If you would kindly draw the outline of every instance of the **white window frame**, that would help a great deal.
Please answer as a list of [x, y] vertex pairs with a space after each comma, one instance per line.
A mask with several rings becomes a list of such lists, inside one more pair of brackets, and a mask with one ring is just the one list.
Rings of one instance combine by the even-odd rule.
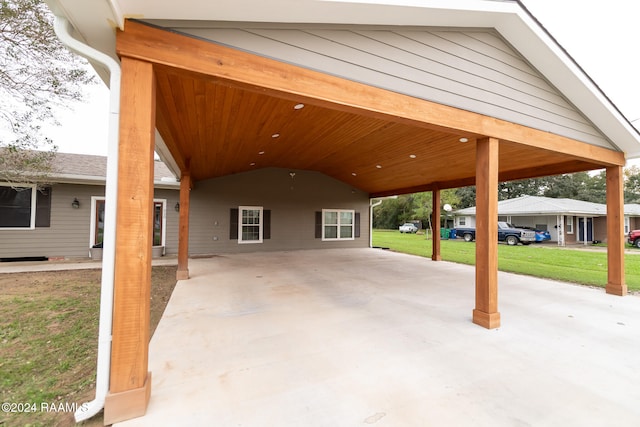
[[[105, 201], [105, 196], [91, 196], [91, 213], [89, 243], [89, 247], [91, 248], [95, 241], [96, 219], [96, 213], [97, 201]], [[161, 245], [166, 247], [166, 232], [167, 210], [167, 199], [154, 199], [154, 203], [162, 203], [163, 208], [162, 223], [161, 225], [162, 229], [162, 240]]]
[[467, 217], [458, 217], [458, 226], [466, 226], [466, 221]]
[[[238, 244], [254, 244], [263, 243], [263, 237], [264, 215], [264, 210], [262, 206], [238, 206]], [[242, 232], [243, 222], [243, 210], [259, 210], [259, 240], [244, 240]], [[254, 224], [245, 224], [248, 225], [256, 225]]]
[[[355, 240], [355, 210], [343, 209], [322, 209], [322, 241], [342, 241]], [[341, 215], [340, 214], [345, 212], [351, 213], [351, 219], [352, 217], [351, 226], [352, 230], [351, 233], [351, 237], [346, 237], [344, 238], [340, 237], [340, 230], [342, 225], [340, 219]], [[337, 224], [325, 224], [325, 212], [333, 212], [337, 213], [337, 217], [338, 219]], [[325, 237], [325, 226], [336, 226], [337, 228], [336, 238], [329, 238]]]
[[566, 233], [567, 234], [574, 234], [574, 216], [567, 216]]
[[624, 234], [627, 235], [630, 231], [630, 217], [628, 216], [624, 216]]
[[33, 184], [20, 183], [16, 184], [0, 183], [0, 186], [8, 187], [31, 188], [31, 201], [30, 224], [28, 227], [0, 227], [0, 231], [5, 230], [35, 230], [36, 215], [37, 185]]

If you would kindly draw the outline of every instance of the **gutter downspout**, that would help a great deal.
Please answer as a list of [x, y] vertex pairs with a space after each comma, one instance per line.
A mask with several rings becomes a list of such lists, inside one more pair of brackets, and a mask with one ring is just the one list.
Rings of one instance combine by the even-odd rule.
[[71, 25], [65, 17], [55, 16], [54, 29], [57, 36], [63, 44], [76, 53], [82, 56], [96, 61], [106, 66], [110, 73], [110, 94], [106, 185], [105, 194], [104, 243], [102, 267], [100, 308], [96, 384], [96, 395], [94, 400], [83, 404], [74, 414], [76, 423], [91, 418], [103, 409], [109, 388], [110, 363], [111, 363], [112, 318], [114, 285], [117, 192], [120, 94], [120, 80], [121, 76], [120, 65], [115, 59], [73, 38], [71, 34]]

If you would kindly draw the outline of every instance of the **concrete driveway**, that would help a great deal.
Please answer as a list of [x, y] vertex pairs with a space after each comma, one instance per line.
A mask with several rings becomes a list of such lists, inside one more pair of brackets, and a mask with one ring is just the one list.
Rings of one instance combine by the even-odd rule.
[[470, 322], [474, 301], [474, 268], [374, 249], [348, 249], [230, 255], [190, 261], [191, 280], [178, 283], [150, 346], [150, 369], [153, 374], [151, 399], [146, 416], [117, 425], [126, 426], [369, 426], [640, 426], [640, 298], [636, 296], [619, 297], [608, 295], [601, 290], [504, 273], [499, 276], [499, 306], [503, 327], [489, 331]]

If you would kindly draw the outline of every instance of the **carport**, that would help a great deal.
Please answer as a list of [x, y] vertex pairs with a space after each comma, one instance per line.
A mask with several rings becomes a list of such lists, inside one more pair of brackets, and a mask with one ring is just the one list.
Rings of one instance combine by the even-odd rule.
[[640, 301], [637, 296], [619, 298], [595, 289], [500, 272], [502, 312], [506, 320], [501, 328], [488, 332], [471, 324], [467, 300], [474, 298], [473, 267], [444, 262], [431, 264], [422, 258], [375, 249], [337, 249], [219, 256], [191, 261], [191, 279], [179, 282], [150, 345], [149, 369], [154, 373], [154, 394], [144, 417], [117, 424], [123, 427], [154, 425], [341, 426], [366, 425], [400, 426], [593, 425], [635, 426], [640, 418], [640, 376], [633, 357], [640, 351]]
[[[154, 149], [181, 177], [178, 279], [182, 290], [198, 270], [189, 267], [190, 191], [200, 181], [271, 167], [315, 171], [375, 197], [432, 190], [434, 223], [439, 223], [440, 190], [475, 184], [477, 197], [476, 262], [474, 277], [465, 276], [465, 310], [438, 311], [442, 316], [428, 321], [447, 324], [447, 336], [458, 326], [472, 334], [492, 334], [469, 323], [492, 329], [501, 326], [498, 302], [497, 239], [497, 182], [579, 171], [607, 169], [608, 294], [626, 295], [623, 254], [623, 173], [626, 155], [640, 154], [640, 136], [571, 58], [517, 1], [478, 1], [447, 7], [441, 2], [415, 2], [411, 5], [333, 1], [261, 2], [184, 2], [104, 1], [95, 4], [68, 0], [49, 0], [56, 14], [68, 20], [89, 44], [119, 60], [121, 72], [118, 144], [117, 191], [106, 205], [117, 206], [115, 233], [114, 299], [109, 381], [104, 420], [111, 422], [144, 415], [151, 392], [148, 339]], [[536, 326], [544, 322], [543, 303], [530, 319]], [[440, 261], [440, 244], [437, 232], [433, 241], [433, 261]], [[430, 286], [448, 287], [451, 279], [436, 281], [425, 271]], [[435, 300], [428, 303], [435, 310], [442, 302]], [[361, 279], [379, 268], [374, 265]], [[448, 269], [435, 263], [428, 268]], [[124, 19], [135, 15], [145, 20]]]

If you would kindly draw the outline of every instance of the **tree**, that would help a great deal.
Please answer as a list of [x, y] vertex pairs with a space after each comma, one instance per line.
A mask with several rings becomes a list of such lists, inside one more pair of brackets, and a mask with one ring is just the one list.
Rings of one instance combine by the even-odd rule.
[[[0, 0], [0, 131], [0, 171], [4, 172], [0, 178], [9, 182], [41, 179], [51, 167], [52, 153], [57, 149], [52, 141], [41, 134], [41, 124], [48, 122], [56, 124], [55, 108], [68, 107], [70, 101], [82, 100], [82, 87], [94, 81], [85, 62], [64, 47], [55, 35], [52, 24], [53, 16], [42, 0]], [[37, 149], [49, 151], [49, 154], [35, 153]]]
[[640, 169], [636, 166], [632, 166], [628, 168], [625, 168], [624, 173], [625, 178], [624, 183], [624, 194], [625, 202], [630, 203], [640, 203]]
[[[374, 209], [373, 222], [373, 227], [379, 229], [397, 229], [398, 226], [406, 222], [420, 221], [423, 228], [428, 228], [432, 214], [432, 192], [422, 192], [411, 194], [398, 196], [397, 198], [384, 199], [382, 204]], [[456, 194], [456, 190], [450, 189], [441, 191], [441, 206], [449, 204], [456, 209], [459, 200]], [[439, 227], [437, 224], [431, 224], [435, 228]], [[444, 219], [444, 212], [440, 212], [442, 213]]]

